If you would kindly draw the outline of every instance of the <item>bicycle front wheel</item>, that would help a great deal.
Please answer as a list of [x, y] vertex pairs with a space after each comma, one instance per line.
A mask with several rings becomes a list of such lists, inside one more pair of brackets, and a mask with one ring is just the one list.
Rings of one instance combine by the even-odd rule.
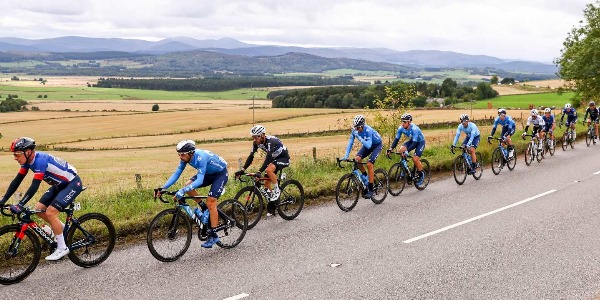
[[508, 159], [507, 166], [510, 171], [514, 170], [515, 166], [516, 166], [517, 158], [517, 152], [515, 148], [513, 151], [513, 156]]
[[40, 243], [37, 237], [31, 230], [27, 229], [21, 240], [17, 239], [17, 233], [21, 231], [21, 226], [16, 224], [0, 227], [0, 284], [7, 285], [20, 282], [29, 276], [37, 268], [41, 254], [41, 250]]
[[430, 180], [431, 174], [430, 169], [430, 165], [427, 159], [420, 159], [421, 164], [422, 164], [424, 175], [423, 181], [419, 184], [415, 181], [415, 187], [419, 190], [424, 190], [427, 186]]
[[562, 147], [563, 151], [566, 151], [569, 141], [568, 138], [568, 130], [563, 134], [562, 141]]
[[356, 205], [360, 196], [362, 187], [351, 172], [342, 176], [338, 182], [336, 189], [336, 202], [339, 208], [343, 211], [347, 212], [352, 210]]
[[302, 209], [304, 204], [304, 191], [302, 185], [298, 181], [294, 180], [286, 180], [281, 186], [281, 194], [278, 201], [277, 211], [282, 218], [286, 220], [292, 220], [298, 216]]
[[454, 159], [453, 173], [455, 181], [458, 185], [462, 185], [465, 181], [467, 176], [467, 168], [465, 160], [463, 156], [459, 155]]
[[532, 145], [531, 141], [528, 145], [526, 150], [524, 154], [525, 158], [525, 162], [528, 167], [532, 162], [534, 159], [535, 155], [535, 151], [536, 151]]
[[82, 216], [75, 221], [71, 226], [67, 235], [67, 244], [70, 249], [69, 257], [72, 262], [78, 266], [87, 268], [99, 265], [109, 257], [114, 247], [116, 239], [116, 231], [110, 219], [104, 215], [97, 213], [90, 213]]
[[381, 204], [385, 199], [387, 195], [388, 189], [388, 177], [384, 170], [380, 168], [374, 171], [373, 195], [371, 198], [372, 202], [376, 204]]
[[177, 260], [186, 252], [190, 245], [192, 237], [192, 227], [187, 215], [181, 211], [173, 208], [160, 212], [151, 222], [148, 228], [147, 237], [147, 244], [150, 251], [153, 256], [160, 261], [165, 262], [171, 262]]
[[586, 145], [589, 147], [591, 143], [593, 138], [592, 133], [590, 129], [588, 129], [588, 131], [586, 135]]
[[475, 173], [472, 174], [474, 178], [474, 179], [478, 180], [481, 178], [483, 171], [483, 162], [481, 154], [482, 153], [476, 152], [476, 160], [477, 158]]
[[264, 208], [262, 197], [260, 193], [254, 186], [246, 186], [239, 191], [234, 197], [234, 199], [242, 204], [245, 208], [248, 220], [248, 224], [247, 229], [252, 229], [260, 221]]
[[219, 214], [219, 222], [217, 228], [225, 227], [224, 229], [217, 232], [220, 240], [217, 244], [220, 247], [228, 249], [237, 246], [244, 238], [247, 230], [248, 222], [245, 207], [239, 202], [233, 199], [232, 199], [221, 202], [218, 206]]
[[551, 156], [553, 156], [555, 152], [555, 141], [553, 140], [549, 140], [551, 144], [551, 145], [548, 146], [548, 150]]
[[500, 149], [498, 148], [497, 148], [493, 151], [492, 156], [492, 161], [491, 163], [492, 171], [495, 175], [499, 174], [503, 166], [504, 162], [503, 154], [502, 154]]
[[406, 179], [407, 177], [400, 163], [394, 163], [390, 168], [388, 172], [388, 187], [389, 193], [393, 196], [398, 196], [403, 190], [406, 184]]

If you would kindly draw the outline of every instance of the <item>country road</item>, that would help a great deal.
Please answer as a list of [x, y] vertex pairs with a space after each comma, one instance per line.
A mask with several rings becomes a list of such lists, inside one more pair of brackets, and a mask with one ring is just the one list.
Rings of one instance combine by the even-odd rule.
[[44, 264], [20, 284], [0, 287], [2, 299], [590, 299], [600, 295], [600, 201], [600, 145], [588, 147], [579, 142], [573, 150], [562, 151], [559, 147], [554, 156], [527, 167], [521, 155], [514, 172], [504, 168], [499, 175], [493, 175], [488, 161], [479, 182], [470, 177], [459, 187], [450, 176], [431, 183], [423, 192], [409, 186], [398, 198], [389, 196], [380, 206], [362, 199], [352, 212], [343, 212], [333, 203], [306, 208], [295, 221], [286, 221], [276, 216], [261, 221], [235, 249], [203, 249], [195, 238], [187, 253], [177, 262], [162, 263], [153, 258], [144, 243], [114, 252], [107, 261], [95, 268], [81, 269], [67, 260], [53, 264]]

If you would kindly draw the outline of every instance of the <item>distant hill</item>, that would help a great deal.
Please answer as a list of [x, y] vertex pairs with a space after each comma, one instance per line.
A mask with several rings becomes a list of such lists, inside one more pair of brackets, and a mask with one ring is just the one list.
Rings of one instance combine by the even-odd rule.
[[110, 51], [131, 52], [151, 54], [166, 54], [177, 52], [195, 50], [201, 50], [224, 54], [243, 56], [275, 57], [291, 53], [302, 53], [325, 58], [342, 58], [419, 67], [471, 67], [500, 69], [511, 72], [529, 72], [547, 74], [555, 74], [557, 70], [553, 64], [536, 62], [507, 60], [484, 55], [472, 55], [448, 51], [426, 50], [397, 51], [383, 48], [312, 48], [273, 45], [263, 46], [248, 44], [229, 38], [200, 40], [187, 37], [177, 37], [169, 38], [158, 41], [149, 41], [133, 39], [109, 38], [94, 38], [71, 36], [57, 38], [33, 40], [7, 37], [0, 39], [0, 51], [45, 52], [87, 52]]

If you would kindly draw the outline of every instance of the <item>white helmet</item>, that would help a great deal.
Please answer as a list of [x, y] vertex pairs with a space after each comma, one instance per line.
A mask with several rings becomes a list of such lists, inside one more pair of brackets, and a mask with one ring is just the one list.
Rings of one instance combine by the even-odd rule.
[[252, 136], [256, 136], [261, 135], [266, 133], [266, 130], [264, 126], [260, 125], [254, 125], [250, 131], [250, 132]]
[[191, 140], [183, 140], [179, 142], [176, 147], [176, 151], [179, 153], [187, 153], [195, 151], [195, 142]]
[[502, 114], [506, 115], [506, 110], [502, 108], [501, 108], [499, 109], [498, 110], [498, 115]]
[[404, 121], [412, 121], [412, 115], [408, 113], [403, 113], [401, 116], [401, 120]]
[[567, 104], [566, 103], [564, 107], [565, 109], [569, 109], [573, 106], [569, 103], [568, 103]]
[[538, 116], [538, 110], [536, 109], [532, 109], [531, 112], [531, 116]]
[[545, 108], [544, 111], [544, 113], [551, 113], [551, 109], [549, 108]]
[[365, 119], [363, 115], [356, 115], [353, 120], [353, 127], [355, 128], [359, 126], [364, 126], [365, 124]]
[[462, 122], [466, 120], [469, 120], [469, 118], [467, 114], [461, 114], [459, 120]]

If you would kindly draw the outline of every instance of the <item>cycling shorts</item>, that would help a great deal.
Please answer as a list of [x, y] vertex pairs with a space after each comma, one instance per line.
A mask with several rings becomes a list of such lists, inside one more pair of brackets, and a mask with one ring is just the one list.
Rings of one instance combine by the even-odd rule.
[[[480, 135], [479, 135], [475, 137], [474, 136], [471, 146], [475, 148], [477, 148], [480, 141]], [[470, 138], [468, 135], [464, 140], [462, 144], [463, 145], [467, 145], [470, 139]]]
[[64, 185], [54, 185], [49, 188], [42, 196], [39, 202], [47, 207], [51, 206], [55, 207], [58, 211], [62, 211], [75, 200], [76, 197], [80, 194], [83, 189], [83, 185], [79, 176], [75, 176], [73, 180], [68, 183]]
[[369, 149], [363, 146], [362, 146], [360, 150], [358, 151], [357, 156], [361, 158], [361, 159], [366, 157], [369, 156], [369, 158], [368, 162], [370, 162], [374, 164], [380, 153], [383, 147], [383, 143], [378, 143], [380, 144], [375, 144]]
[[412, 151], [414, 149], [415, 151], [414, 156], [419, 157], [421, 157], [423, 153], [425, 146], [425, 142], [424, 140], [420, 142], [417, 142], [409, 141], [403, 144], [406, 148], [408, 152]]
[[515, 128], [511, 128], [510, 126], [503, 126], [502, 129], [501, 135], [502, 137], [507, 136], [512, 136], [515, 132]]
[[572, 125], [575, 125], [577, 121], [577, 117], [575, 116], [568, 116], [567, 119], [566, 126], [569, 127]]
[[[203, 183], [198, 187], [200, 188], [205, 187], [210, 185], [211, 186], [210, 190], [208, 194], [209, 197], [219, 198], [225, 190], [225, 186], [228, 181], [228, 173], [226, 168], [221, 171], [217, 173], [209, 174], [204, 175]], [[191, 181], [195, 181], [197, 177], [197, 174], [189, 179]]]

